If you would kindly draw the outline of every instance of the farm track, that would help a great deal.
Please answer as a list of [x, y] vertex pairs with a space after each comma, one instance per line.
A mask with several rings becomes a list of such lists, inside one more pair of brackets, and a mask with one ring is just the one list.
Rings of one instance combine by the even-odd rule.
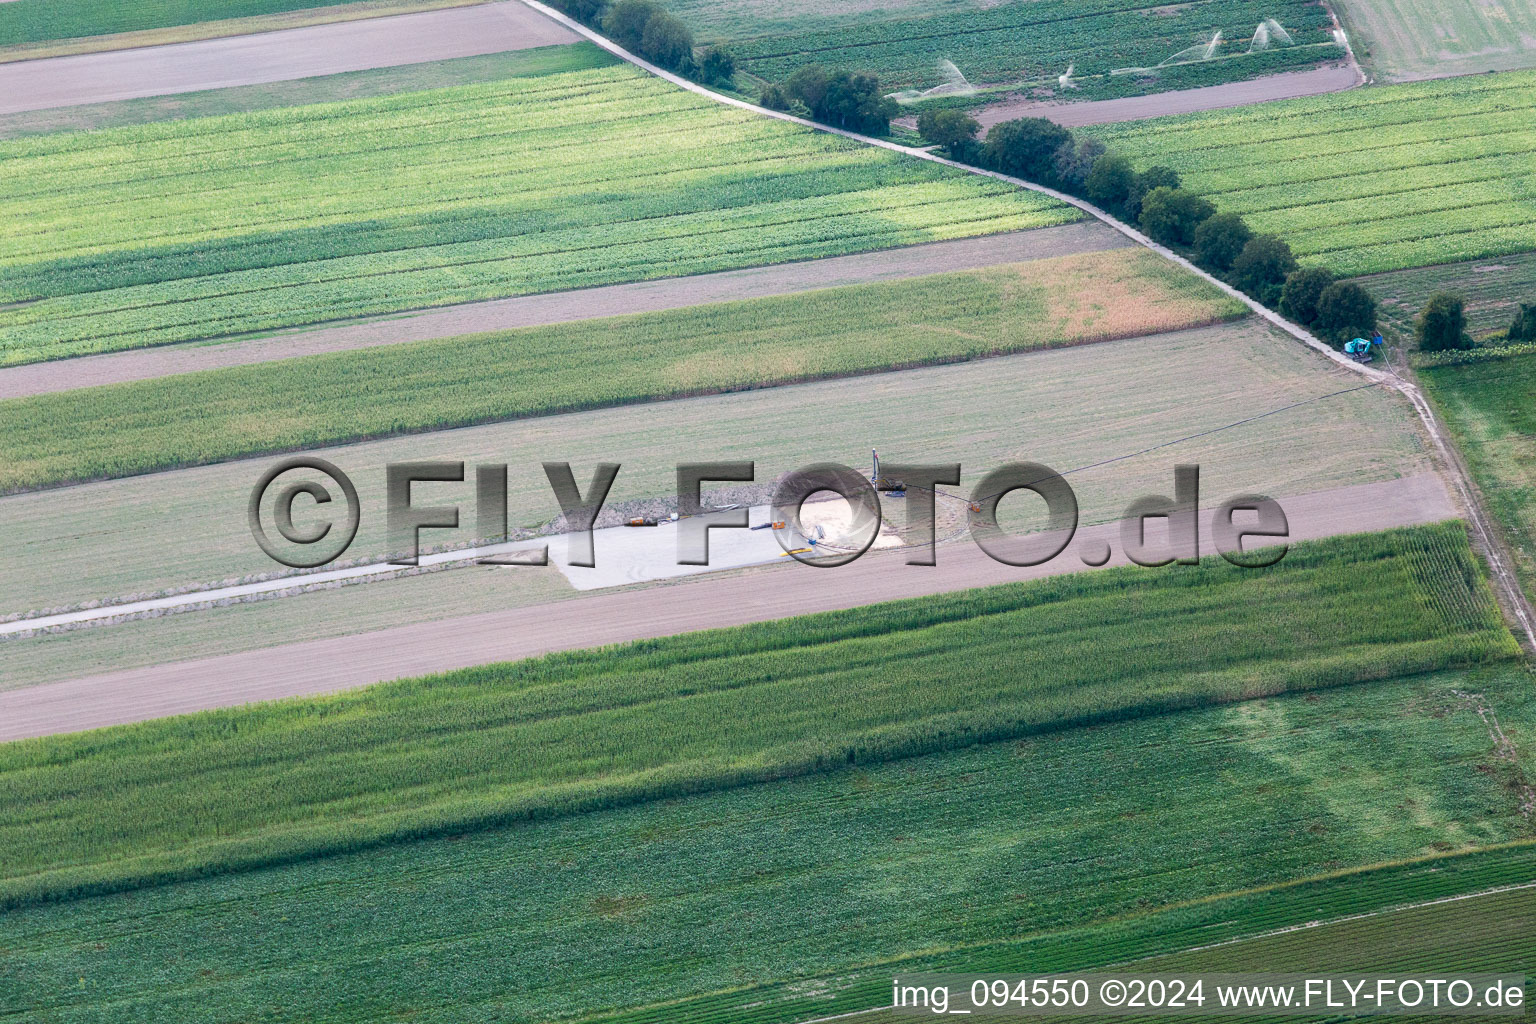
[[1499, 602], [1529, 652], [1536, 652], [1536, 612], [1528, 601], [1512, 568], [1514, 560], [1502, 538], [1495, 530], [1470, 475], [1418, 386], [1394, 373], [1355, 363], [1305, 330], [1089, 202], [1033, 182], [943, 158], [925, 150], [869, 137], [720, 95], [646, 61], [537, 0], [521, 1], [626, 61], [680, 87], [725, 104], [919, 158], [999, 180], [1054, 198], [1084, 211], [1139, 244], [1195, 274], [1247, 305], [1253, 312], [1341, 366], [1402, 394], [1411, 404], [1429, 436], [1472, 527], [1475, 545], [1487, 562]]
[[443, 307], [416, 314], [209, 346], [169, 346], [0, 368], [0, 400], [311, 355], [489, 331], [676, 308], [904, 278], [1125, 247], [1131, 243], [1097, 222], [1089, 220], [1066, 225], [731, 271], [523, 296]]
[[23, 61], [0, 65], [0, 114], [288, 80], [337, 73], [479, 55], [578, 41], [576, 34], [534, 16], [518, 3], [494, 3], [151, 47]]
[[1067, 128], [1130, 121], [1337, 92], [1356, 87], [1363, 82], [1363, 76], [1354, 64], [1290, 72], [1226, 84], [1140, 96], [1074, 103], [1030, 101], [1001, 103], [984, 107], [972, 114], [985, 129], [1005, 120], [1028, 117], [1044, 117]]
[[[1103, 542], [1119, 550], [1120, 522], [1081, 529], [1081, 541], [1044, 566], [1005, 567], [970, 544], [943, 545], [934, 567], [906, 566], [900, 550], [870, 555], [834, 571], [820, 572], [789, 564], [727, 575], [708, 575], [655, 587], [617, 590], [533, 607], [507, 610], [100, 675], [0, 693], [0, 741], [76, 731], [270, 699], [334, 692], [394, 679], [567, 650], [677, 634], [1084, 571], [1078, 550]], [[1429, 523], [1456, 517], [1457, 512], [1437, 475], [1424, 475], [1282, 498], [1294, 542]], [[1213, 553], [1206, 514], [1200, 537], [1204, 553]], [[1126, 565], [1122, 550], [1108, 565]]]

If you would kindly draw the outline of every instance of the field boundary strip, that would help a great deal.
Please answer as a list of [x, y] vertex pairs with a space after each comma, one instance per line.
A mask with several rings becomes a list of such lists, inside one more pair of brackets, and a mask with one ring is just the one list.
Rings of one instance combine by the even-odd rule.
[[1354, 362], [1302, 328], [1105, 211], [1084, 200], [1033, 182], [951, 160], [924, 150], [852, 132], [722, 95], [644, 60], [613, 41], [537, 0], [521, 0], [525, 5], [554, 20], [616, 56], [680, 88], [725, 105], [974, 174], [992, 178], [1050, 197], [1084, 212], [1247, 305], [1251, 311], [1340, 366], [1404, 395], [1417, 413], [1436, 450], [1473, 527], [1478, 544], [1488, 562], [1502, 606], [1518, 626], [1529, 652], [1536, 653], [1536, 615], [1511, 570], [1512, 558], [1492, 526], [1465, 465], [1446, 438], [1444, 430], [1418, 386], [1396, 374]]

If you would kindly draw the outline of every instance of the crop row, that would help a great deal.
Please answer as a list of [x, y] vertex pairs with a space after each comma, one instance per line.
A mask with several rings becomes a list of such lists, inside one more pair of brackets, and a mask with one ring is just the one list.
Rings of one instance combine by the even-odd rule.
[[1513, 345], [1506, 355], [1503, 346], [1472, 350], [1471, 357], [1486, 353], [1492, 356], [1452, 365], [1426, 366], [1420, 371], [1426, 392], [1444, 417], [1504, 533], [1513, 541], [1516, 568], [1528, 594], [1536, 595], [1536, 467], [1536, 444], [1536, 405], [1530, 401], [1536, 376], [1536, 357]]
[[[445, 161], [436, 187], [429, 166], [392, 175], [367, 157], [356, 158], [356, 173], [349, 173], [352, 160], [338, 161], [338, 169], [317, 173], [303, 188], [241, 186], [237, 175], [228, 183], [180, 203], [140, 196], [115, 200], [86, 215], [59, 210], [6, 240], [6, 255], [13, 265], [179, 243], [218, 241], [240, 244], [244, 236], [260, 231], [294, 232], [318, 225], [359, 222], [407, 210], [417, 214], [438, 207], [473, 205], [484, 209], [509, 202], [534, 209], [593, 192], [609, 202], [654, 195], [654, 187], [684, 192], [689, 184], [732, 176], [764, 178], [753, 194], [772, 199], [830, 169], [865, 177], [877, 172], [894, 181], [935, 180], [942, 176], [931, 170], [879, 159], [871, 151], [824, 145], [788, 146], [762, 134], [761, 126], [700, 126], [660, 139], [694, 146], [713, 135], [724, 147], [686, 167], [638, 143], [618, 142], [611, 157], [584, 176], [577, 176], [582, 150], [554, 154], [548, 166], [525, 170], [494, 152], [467, 151]], [[350, 184], [374, 190], [354, 198], [345, 191]], [[143, 221], [135, 234], [135, 214]]]
[[[1105, 967], [1173, 973], [1199, 973], [1186, 967], [1187, 957], [1227, 957], [1246, 972], [1274, 969], [1273, 942], [1335, 944], [1335, 936], [1348, 936], [1328, 951], [1325, 971], [1355, 966], [1348, 954], [1362, 949], [1358, 929], [1375, 928], [1389, 935], [1399, 921], [1436, 914], [1431, 932], [1440, 952], [1424, 971], [1454, 969], [1469, 972], [1490, 961], [1447, 954], [1492, 949], [1504, 954], [1493, 970], [1520, 974], [1521, 930], [1530, 931], [1533, 895], [1527, 890], [1506, 894], [1489, 891], [1527, 883], [1536, 869], [1536, 843], [1526, 840], [1496, 847], [1397, 859], [1352, 870], [1332, 871], [1288, 884], [1266, 886], [1129, 915], [1101, 924], [1023, 935], [1009, 941], [930, 950], [916, 956], [818, 979], [802, 978], [602, 1016], [605, 1024], [764, 1024], [856, 1013], [871, 1024], [896, 1024], [900, 1017], [869, 1009], [890, 1003], [891, 978], [925, 972], [948, 972], [987, 976], [1042, 973], [1067, 974]], [[1375, 719], [1368, 711], [1348, 719], [1357, 724]], [[1383, 977], [1399, 970], [1397, 963], [1381, 964]], [[1500, 681], [1501, 693], [1509, 693], [1507, 679]]]
[[[774, 81], [809, 63], [874, 70], [893, 85], [930, 85], [938, 83], [937, 62], [951, 59], [972, 81], [1004, 81], [1057, 75], [1074, 63], [1079, 74], [1102, 74], [1117, 68], [1157, 65], [1178, 51], [1207, 41], [1218, 27], [1232, 46], [1243, 47], [1261, 20], [1278, 17], [1299, 45], [1331, 42], [1329, 18], [1319, 6], [1295, 0], [1242, 0], [1220, 4], [1200, 3], [1152, 11], [1144, 4], [1085, 5], [1065, 0], [1040, 0], [905, 19], [860, 18], [828, 29], [739, 41], [735, 46], [745, 67], [752, 73]], [[1240, 60], [1227, 69], [1231, 77], [1243, 77]], [[1331, 50], [1317, 50], [1311, 60], [1332, 56]]]
[[1175, 168], [1209, 178], [1213, 189], [1242, 188], [1245, 181], [1260, 185], [1307, 179], [1329, 171], [1337, 178], [1384, 169], [1454, 161], [1458, 152], [1463, 160], [1502, 153], [1527, 152], [1532, 143], [1532, 109], [1447, 119], [1409, 128], [1358, 129], [1299, 137], [1268, 143], [1244, 143], [1223, 148], [1168, 151], [1135, 143], [1126, 146], [1126, 154], [1134, 160], [1156, 158]]
[[932, 197], [902, 202], [899, 197], [855, 193], [796, 204], [790, 209], [756, 208], [615, 226], [595, 240], [587, 229], [548, 232], [535, 237], [451, 244], [395, 253], [343, 257], [46, 300], [13, 310], [0, 361], [17, 362], [187, 340], [482, 299], [806, 259], [922, 242], [1043, 226], [1074, 219], [1061, 211], [1003, 196]]
[[[1507, 849], [1295, 887], [1285, 883], [1334, 868], [1413, 858], [1443, 835], [1497, 842], [1521, 830], [1508, 790], [1476, 770], [1489, 745], [1480, 719], [1451, 692], [1463, 679], [1447, 675], [1264, 701], [1251, 712], [1265, 727], [1243, 728], [1243, 712], [1209, 709], [920, 758], [550, 823], [529, 825], [135, 893], [130, 901], [98, 899], [10, 912], [2, 926], [14, 999], [84, 1023], [130, 1001], [146, 1019], [349, 1021], [394, 1016], [425, 1020], [554, 1019], [649, 1004], [657, 1021], [781, 1022], [826, 1013], [829, 990], [847, 994], [850, 979], [886, 969], [873, 995], [889, 994], [889, 957], [907, 956], [901, 976], [948, 959], [950, 969], [1070, 971], [1438, 895], [1495, 876], [1500, 855], [1516, 869], [1531, 862]], [[1531, 924], [1509, 893], [1478, 917], [1476, 900], [1434, 910], [1441, 950], [1486, 946]], [[1339, 953], [1336, 925], [1196, 956], [1274, 956], [1272, 970], [1295, 962], [1294, 948]], [[1506, 719], [1531, 704], [1517, 671], [1478, 683]], [[1424, 804], [1414, 817], [1338, 814], [1345, 799], [1367, 806], [1406, 790]], [[1392, 915], [1342, 927], [1361, 953], [1401, 925]], [[750, 958], [756, 989], [741, 992], [737, 965]], [[1363, 964], [1335, 959], [1308, 969], [1355, 969]], [[1429, 934], [1412, 911], [1404, 937]], [[1467, 969], [1461, 956], [1426, 967]], [[56, 977], [87, 978], [86, 987], [57, 985]], [[839, 973], [836, 987], [804, 982]], [[778, 987], [817, 993], [798, 1000]]]
[[1528, 106], [1533, 76], [1529, 73], [1509, 73], [1498, 75], [1443, 79], [1375, 89], [1363, 89], [1223, 110], [1218, 116], [1205, 112], [1167, 116], [1147, 121], [1106, 125], [1095, 132], [1106, 138], [1159, 139], [1159, 145], [1170, 149], [1189, 143], [1222, 146], [1266, 139], [1319, 134], [1319, 118], [1343, 128], [1413, 123], [1423, 119], [1433, 120], [1468, 112], [1484, 112], [1510, 106]]
[[1255, 113], [1214, 112], [1093, 130], [1140, 166], [1163, 163], [1180, 171], [1186, 188], [1210, 197], [1220, 209], [1245, 215], [1256, 229], [1281, 234], [1300, 257], [1316, 257], [1340, 274], [1363, 274], [1460, 259], [1504, 255], [1536, 249], [1535, 177], [1531, 162], [1536, 149], [1531, 92], [1536, 73], [1514, 73], [1478, 79], [1415, 84], [1266, 105], [1265, 122], [1255, 123]]
[[1060, 223], [1080, 216], [1065, 206], [991, 182], [706, 103], [623, 68], [608, 69], [449, 89], [453, 101], [422, 108], [396, 96], [329, 105], [356, 116], [300, 119], [240, 115], [243, 128], [214, 136], [229, 152], [211, 152], [194, 119], [185, 141], [164, 132], [136, 162], [114, 163], [111, 148], [58, 155], [55, 169], [40, 142], [1, 166], [48, 187], [0, 203], [0, 301], [19, 305], [0, 311], [0, 362], [17, 362], [233, 334], [456, 302], [844, 253], [863, 249]]
[[[722, 391], [1173, 330], [1240, 316], [1246, 308], [1142, 249], [1119, 249], [998, 268], [835, 288], [804, 294], [332, 354], [94, 389], [88, 402], [76, 392], [0, 402], [0, 432], [8, 457], [0, 472], [0, 491], [204, 463], [267, 451], [715, 391]], [[297, 419], [285, 411], [302, 407], [307, 414]]]
[[[1218, 561], [1186, 573], [1113, 570], [472, 669], [333, 697], [234, 709], [0, 747], [0, 899], [11, 903], [335, 853], [387, 839], [450, 833], [861, 763], [871, 763], [1082, 725], [1511, 658], [1518, 654], [1462, 535], [1455, 523], [1297, 546], [1276, 568], [1251, 572]], [[1464, 598], [1424, 592], [1466, 589], [1482, 611], [1474, 623], [1442, 612]], [[1032, 637], [1029, 659], [1018, 658], [1020, 636]], [[1437, 558], [1441, 569], [1427, 575], [1417, 562]]]

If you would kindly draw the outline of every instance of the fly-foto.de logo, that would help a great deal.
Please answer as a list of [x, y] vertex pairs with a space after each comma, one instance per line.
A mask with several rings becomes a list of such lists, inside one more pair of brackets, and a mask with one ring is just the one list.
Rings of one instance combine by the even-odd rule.
[[[1010, 462], [990, 470], [966, 497], [943, 489], [961, 483], [960, 463], [883, 463], [876, 455], [868, 475], [840, 463], [816, 463], [779, 476], [762, 521], [754, 524], [749, 506], [704, 504], [705, 484], [750, 484], [758, 479], [753, 461], [688, 462], [675, 465], [676, 510], [664, 516], [636, 516], [622, 522], [627, 527], [674, 525], [675, 559], [679, 566], [709, 566], [711, 532], [723, 530], [769, 530], [786, 556], [823, 569], [850, 564], [874, 547], [888, 521], [887, 508], [898, 500], [906, 507], [897, 524], [909, 565], [936, 566], [940, 515], [961, 519], [972, 542], [998, 563], [1023, 567], [1041, 565], [1061, 556], [1079, 535], [1079, 503], [1064, 475], [1035, 462]], [[1251, 568], [1271, 566], [1285, 556], [1290, 524], [1278, 501], [1263, 495], [1241, 493], [1202, 513], [1198, 465], [1176, 465], [1172, 474], [1172, 494], [1149, 495], [1131, 502], [1119, 522], [1118, 543], [1127, 560], [1141, 566], [1192, 565], [1200, 560], [1202, 519], [1208, 518], [1214, 550], [1234, 565]], [[298, 455], [271, 466], [253, 487], [246, 510], [252, 535], [269, 557], [291, 568], [317, 568], [337, 560], [355, 540], [364, 515], [358, 491], [351, 478], [331, 461]], [[412, 485], [474, 482], [473, 511], [477, 539], [493, 542], [508, 537], [508, 464], [476, 464], [470, 474], [462, 461], [393, 462], [385, 467], [385, 534], [393, 565], [413, 566], [419, 563], [422, 531], [460, 529], [460, 505], [418, 503]], [[568, 462], [543, 462], [542, 471], [562, 516], [570, 566], [596, 566], [594, 534], [621, 465], [598, 462], [584, 488]], [[1009, 531], [998, 520], [1002, 499], [1023, 492], [1044, 503], [1044, 529]], [[486, 565], [548, 565], [548, 546], [536, 546], [476, 559]], [[1085, 537], [1076, 552], [1086, 566], [1105, 566], [1113, 557], [1113, 538]], [[834, 533], [808, 511], [819, 499], [842, 499]], [[1246, 545], [1248, 538], [1260, 538], [1267, 546]], [[1162, 520], [1161, 537], [1148, 528]]]

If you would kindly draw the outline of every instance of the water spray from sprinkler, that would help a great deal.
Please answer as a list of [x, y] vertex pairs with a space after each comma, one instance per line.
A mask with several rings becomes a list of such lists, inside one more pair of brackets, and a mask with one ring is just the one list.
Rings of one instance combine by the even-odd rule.
[[1276, 19], [1270, 18], [1262, 22], [1257, 26], [1248, 53], [1254, 53], [1266, 50], [1274, 43], [1286, 46], [1290, 46], [1294, 44], [1293, 38]]
[[1063, 90], [1079, 88], [1073, 80], [1075, 68], [1075, 63], [1070, 63], [1066, 72], [1058, 77], [1059, 88]]
[[890, 94], [889, 98], [895, 99], [898, 103], [907, 104], [932, 97], [953, 95], [966, 96], [974, 95], [977, 90], [964, 76], [953, 62], [943, 59], [938, 62], [938, 73], [943, 81], [935, 87], [925, 90], [910, 89]]
[[1176, 53], [1158, 65], [1159, 69], [1170, 65], [1209, 60], [1214, 57], [1223, 40], [1223, 34], [1218, 29], [1208, 43], [1200, 44], [1187, 48]]

